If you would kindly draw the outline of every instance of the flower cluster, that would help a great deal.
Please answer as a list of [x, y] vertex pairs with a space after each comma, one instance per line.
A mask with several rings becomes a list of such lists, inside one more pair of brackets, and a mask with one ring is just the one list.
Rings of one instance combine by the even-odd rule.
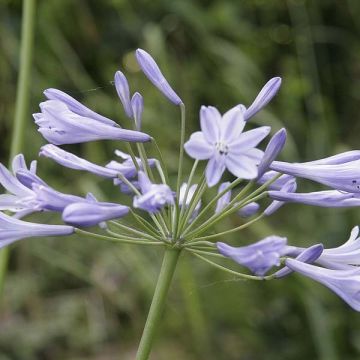
[[[202, 106], [200, 110], [200, 130], [194, 133], [185, 141], [185, 104], [165, 78], [155, 61], [146, 51], [138, 49], [135, 56], [143, 73], [170, 102], [179, 107], [181, 114], [179, 169], [176, 185], [171, 182], [159, 148], [154, 138], [141, 130], [144, 110], [144, 98], [138, 91], [131, 95], [128, 80], [120, 70], [115, 73], [115, 87], [126, 116], [132, 120], [133, 129], [124, 129], [112, 120], [91, 110], [66, 93], [56, 89], [44, 90], [47, 100], [40, 104], [40, 112], [33, 115], [38, 130], [49, 143], [41, 147], [39, 155], [51, 159], [63, 167], [88, 172], [114, 183], [114, 199], [119, 194], [130, 199], [131, 207], [115, 202], [98, 201], [91, 193], [82, 195], [66, 194], [52, 188], [38, 174], [35, 160], [27, 167], [23, 154], [18, 154], [13, 160], [11, 172], [0, 163], [0, 182], [6, 191], [0, 198], [0, 216], [0, 247], [5, 246], [15, 241], [29, 237], [48, 236], [83, 235], [132, 244], [159, 245], [179, 251], [185, 251], [218, 268], [248, 279], [279, 279], [296, 272], [316, 280], [331, 289], [352, 307], [360, 312], [360, 245], [359, 228], [355, 226], [348, 241], [337, 248], [329, 249], [320, 244], [305, 248], [288, 245], [286, 238], [273, 235], [249, 245], [235, 247], [220, 241], [229, 234], [239, 231], [274, 213], [283, 205], [290, 202], [325, 207], [351, 207], [360, 205], [360, 151], [350, 151], [319, 160], [303, 163], [289, 163], [276, 160], [285, 145], [287, 134], [285, 129], [280, 129], [264, 144], [272, 129], [268, 126], [253, 127], [251, 119], [269, 103], [279, 90], [282, 79], [275, 77], [267, 81], [251, 105], [238, 104], [222, 114], [215, 106]], [[102, 165], [95, 164], [63, 149], [61, 145], [87, 142], [97, 140], [119, 140], [125, 144], [127, 152], [114, 150], [118, 159]], [[21, 220], [34, 212], [60, 212], [63, 224], [57, 225], [39, 224]], [[296, 192], [299, 177], [329, 187], [330, 189], [307, 193]], [[217, 233], [213, 230], [215, 225], [229, 215], [238, 216], [239, 226]], [[253, 275], [232, 270], [213, 261], [211, 257], [226, 261], [230, 259], [249, 270]], [[194, 160], [189, 176], [183, 176], [184, 151]], [[148, 146], [158, 153], [158, 158], [147, 158]], [[206, 161], [205, 170], [199, 170], [200, 161]], [[205, 191], [211, 195], [209, 201], [205, 204]], [[231, 181], [223, 181], [225, 172]], [[273, 267], [281, 267], [269, 275]]]

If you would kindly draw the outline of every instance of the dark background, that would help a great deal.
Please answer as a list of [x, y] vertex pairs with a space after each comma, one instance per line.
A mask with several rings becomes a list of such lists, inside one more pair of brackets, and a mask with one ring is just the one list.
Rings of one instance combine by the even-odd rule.
[[[222, 112], [239, 103], [249, 105], [265, 82], [274, 75], [284, 78], [281, 91], [268, 107], [254, 118], [253, 124], [270, 124], [273, 132], [285, 126], [290, 136], [280, 159], [291, 161], [304, 161], [359, 147], [360, 71], [360, 2], [356, 0], [325, 0], [313, 1], [291, 0], [198, 1], [38, 0], [37, 9], [34, 60], [32, 71], [31, 102], [28, 118], [25, 154], [28, 159], [36, 158], [40, 145], [45, 143], [32, 121], [31, 113], [36, 112], [44, 89], [54, 87], [62, 89], [94, 109], [128, 127], [130, 123], [124, 115], [112, 82], [114, 72], [119, 68], [127, 74], [132, 89], [141, 91], [145, 99], [144, 130], [158, 139], [171, 170], [176, 170], [179, 118], [178, 111], [140, 73], [134, 58], [134, 50], [141, 46], [155, 57], [168, 79], [187, 105], [188, 135], [198, 128], [198, 112], [200, 105], [216, 105]], [[88, 239], [87, 238], [28, 239], [12, 247], [10, 266], [0, 312], [0, 359], [133, 359], [145, 319], [161, 259], [161, 251], [106, 243]], [[360, 355], [360, 317], [335, 295], [320, 285], [294, 275], [281, 281], [263, 283], [238, 281], [191, 258], [184, 257], [177, 272], [164, 318], [161, 336], [154, 350], [152, 359], [227, 359], [302, 359], [341, 360], [358, 359]], [[347, 239], [352, 227], [359, 222], [359, 211], [312, 208], [300, 205], [287, 205], [280, 210], [267, 222], [262, 222], [247, 231], [229, 238], [234, 244], [249, 243], [271, 234], [287, 236], [290, 244], [305, 245], [322, 242], [328, 247], [339, 245]], [[1, 161], [7, 164], [14, 111], [18, 70], [21, 2], [0, 0], [0, 136]], [[122, 200], [111, 184], [87, 174], [61, 168], [49, 160], [40, 159], [39, 174], [57, 189], [81, 195], [91, 191], [104, 200]], [[119, 144], [102, 142], [65, 147], [91, 160], [105, 164]], [[239, 218], [232, 218], [225, 225], [237, 226]], [[312, 185], [300, 184], [302, 191], [313, 189]], [[40, 221], [51, 222], [52, 218], [44, 216]]]

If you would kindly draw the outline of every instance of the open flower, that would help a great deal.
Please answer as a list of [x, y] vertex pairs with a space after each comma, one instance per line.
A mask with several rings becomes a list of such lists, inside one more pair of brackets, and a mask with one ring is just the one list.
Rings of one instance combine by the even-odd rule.
[[218, 110], [214, 107], [208, 107], [202, 106], [200, 113], [200, 121], [201, 131], [195, 132], [185, 144], [185, 149], [190, 157], [200, 160], [209, 160], [206, 170], [206, 179], [209, 187], [213, 186], [218, 183], [226, 168], [236, 177], [246, 179], [252, 179], [257, 177], [257, 167], [263, 155], [262, 151], [255, 148], [269, 133], [270, 127], [264, 126], [245, 132], [243, 130], [246, 123], [243, 118], [243, 114], [240, 107], [233, 108], [221, 116]]

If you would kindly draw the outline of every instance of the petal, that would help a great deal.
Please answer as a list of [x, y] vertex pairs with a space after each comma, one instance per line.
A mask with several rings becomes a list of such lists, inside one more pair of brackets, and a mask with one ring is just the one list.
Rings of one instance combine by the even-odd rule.
[[271, 129], [271, 128], [267, 126], [263, 126], [243, 133], [235, 140], [229, 144], [229, 148], [231, 152], [239, 154], [245, 152], [243, 151], [254, 147], [258, 145], [269, 133]]
[[229, 143], [237, 139], [242, 132], [246, 123], [243, 117], [243, 113], [240, 106], [236, 106], [224, 114], [222, 118], [220, 123], [221, 133], [221, 139]]
[[219, 129], [219, 125], [221, 120], [221, 116], [218, 110], [214, 107], [210, 106], [208, 107], [202, 106], [200, 112], [200, 126], [206, 140], [210, 143], [216, 143], [219, 139], [220, 134]]
[[212, 157], [209, 161], [206, 168], [206, 178], [208, 186], [211, 187], [217, 184], [225, 170], [225, 166], [224, 162], [222, 158], [218, 158]]
[[252, 179], [257, 177], [257, 169], [256, 162], [252, 159], [244, 155], [238, 155], [228, 154], [226, 157], [226, 166], [229, 171], [235, 176], [239, 178], [246, 179]]
[[184, 148], [188, 155], [193, 158], [200, 160], [203, 160], [208, 159], [213, 155], [214, 149], [205, 139], [204, 134], [201, 132], [196, 132], [191, 135], [191, 136], [189, 140], [184, 144]]

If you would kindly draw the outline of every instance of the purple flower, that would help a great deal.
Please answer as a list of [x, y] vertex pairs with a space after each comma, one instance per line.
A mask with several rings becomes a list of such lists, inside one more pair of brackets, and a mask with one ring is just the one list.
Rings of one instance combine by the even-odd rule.
[[125, 76], [121, 71], [117, 71], [115, 74], [115, 78], [114, 79], [116, 90], [124, 108], [126, 115], [130, 118], [134, 117], [133, 116], [133, 112], [130, 99], [130, 94], [129, 85], [127, 80]]
[[274, 77], [267, 82], [261, 90], [253, 102], [248, 109], [245, 109], [244, 116], [244, 120], [247, 121], [252, 117], [270, 102], [272, 98], [276, 95], [281, 85], [281, 77]]
[[33, 191], [26, 186], [20, 181], [19, 181], [15, 175], [20, 171], [25, 170], [33, 175], [36, 170], [36, 163], [33, 162], [29, 170], [27, 169], [26, 164], [24, 158], [22, 154], [18, 154], [13, 160], [12, 165], [13, 175], [4, 165], [0, 164], [0, 184], [11, 194], [0, 194], [0, 210], [8, 210], [14, 212], [33, 209], [33, 205], [32, 200], [34, 195]]
[[280, 266], [280, 258], [286, 249], [287, 240], [288, 239], [276, 236], [269, 236], [260, 241], [250, 245], [241, 247], [233, 247], [221, 242], [216, 243], [218, 249], [221, 254], [232, 259], [239, 264], [248, 268], [256, 275], [260, 276], [264, 276], [267, 271], [274, 266]]
[[[296, 178], [295, 180], [294, 178], [290, 180], [284, 185], [283, 186], [279, 192], [284, 193], [286, 194], [295, 192], [297, 188]], [[275, 200], [264, 210], [264, 214], [267, 216], [269, 216], [271, 215], [281, 207], [284, 203], [285, 202]]]
[[349, 269], [360, 266], [360, 246], [359, 227], [355, 226], [352, 230], [349, 239], [345, 243], [340, 246], [335, 248], [325, 249], [322, 254], [317, 261], [317, 263], [325, 267], [332, 269], [336, 269], [343, 270]]
[[133, 116], [135, 121], [136, 129], [140, 131], [141, 129], [142, 114], [143, 112], [144, 106], [143, 97], [137, 92], [135, 92], [131, 100], [131, 108], [132, 106]]
[[[137, 170], [131, 157], [131, 156], [119, 150], [115, 150], [115, 154], [119, 157], [125, 161], [120, 163], [117, 161], [110, 161], [105, 167], [111, 170], [116, 171], [116, 173], [120, 173], [127, 178], [130, 179], [136, 176]], [[155, 166], [157, 160], [152, 158], [148, 160], [148, 164], [151, 168]], [[142, 162], [140, 158], [136, 157], [136, 161], [141, 170], [145, 170], [144, 169]], [[115, 179], [114, 181], [117, 186], [122, 181], [119, 179]]]
[[151, 137], [147, 134], [131, 130], [123, 129], [119, 127], [107, 124], [94, 118], [82, 116], [70, 110], [65, 103], [57, 100], [49, 100], [40, 104], [41, 113], [37, 113], [33, 115], [36, 123], [39, 127], [38, 131], [50, 142], [56, 145], [79, 143], [100, 140], [120, 140], [132, 142], [143, 142], [150, 141]]
[[260, 210], [260, 206], [259, 204], [255, 202], [251, 202], [243, 207], [238, 211], [238, 215], [243, 218], [246, 218], [251, 216], [258, 212], [259, 208]]
[[[183, 183], [180, 188], [179, 200], [179, 204], [182, 208], [184, 206], [186, 210], [190, 205], [192, 199], [199, 184], [195, 184], [191, 185], [189, 189], [185, 200], [185, 195], [187, 187], [187, 183]], [[193, 220], [198, 214], [201, 207], [201, 199], [196, 205], [193, 212], [190, 217], [189, 222], [192, 222]]]
[[326, 190], [324, 191], [313, 192], [307, 193], [290, 193], [282, 191], [269, 191], [268, 193], [271, 198], [275, 200], [286, 202], [291, 202], [300, 203], [308, 205], [318, 206], [323, 207], [351, 207], [360, 206], [360, 198], [351, 193], [342, 192], [337, 190]]
[[183, 103], [179, 96], [175, 92], [171, 87], [167, 81], [153, 58], [146, 51], [141, 49], [136, 49], [136, 58], [139, 65], [142, 70], [146, 76], [153, 84], [156, 87], [172, 102], [176, 105], [179, 105]]
[[308, 179], [328, 186], [338, 190], [355, 193], [360, 192], [360, 160], [356, 160], [344, 163], [327, 165], [319, 164], [314, 164], [290, 163], [274, 161], [270, 167], [274, 170], [291, 175]]
[[323, 268], [313, 265], [307, 264], [297, 260], [291, 259], [287, 259], [285, 262], [290, 269], [319, 282], [333, 291], [354, 309], [360, 312], [360, 269], [356, 268], [349, 270], [335, 270]]
[[82, 104], [69, 95], [62, 91], [57, 89], [50, 88], [44, 91], [44, 95], [50, 100], [54, 100], [62, 102], [70, 111], [80, 116], [90, 118], [107, 125], [114, 126], [118, 126], [114, 121], [107, 118], [93, 111]]
[[[292, 256], [297, 255], [296, 260], [306, 263], [312, 263], [316, 261], [320, 257], [324, 250], [323, 244], [317, 244], [305, 249], [301, 249], [296, 247], [291, 246], [287, 246], [284, 251], [284, 255]], [[278, 271], [273, 275], [277, 278], [281, 278], [291, 274], [293, 270], [286, 266]]]
[[213, 186], [217, 184], [226, 168], [234, 175], [239, 178], [252, 179], [257, 177], [257, 167], [263, 155], [262, 151], [255, 148], [269, 133], [270, 127], [265, 126], [242, 133], [245, 123], [242, 112], [238, 107], [232, 109], [221, 116], [218, 110], [214, 107], [208, 107], [202, 106], [200, 113], [200, 119], [201, 131], [193, 133], [185, 145], [185, 149], [190, 157], [200, 160], [210, 159], [206, 168], [206, 179], [209, 187]]
[[69, 224], [76, 226], [84, 227], [93, 226], [105, 221], [122, 217], [126, 215], [129, 211], [128, 207], [123, 205], [111, 203], [103, 202], [98, 202], [89, 201], [83, 202], [73, 203], [65, 207], [62, 216], [63, 221]]
[[50, 158], [55, 161], [59, 164], [68, 168], [87, 171], [103, 177], [113, 178], [117, 177], [118, 171], [105, 167], [100, 166], [92, 163], [75, 155], [64, 150], [56, 146], [51, 144], [46, 145], [41, 147], [39, 155], [44, 156]]
[[62, 225], [52, 225], [38, 224], [27, 222], [11, 217], [0, 212], [0, 248], [8, 245], [18, 240], [25, 238], [33, 237], [54, 236], [58, 236], [69, 235], [74, 232], [74, 228], [70, 226]]
[[[293, 176], [284, 174], [277, 179], [269, 186], [269, 189], [276, 190], [280, 190], [289, 180], [294, 179], [295, 179]], [[257, 183], [262, 185], [263, 184], [268, 181], [272, 179], [279, 174], [278, 172], [270, 170], [270, 171], [265, 172], [261, 177], [257, 179]]]
[[286, 130], [283, 128], [276, 133], [274, 135], [270, 140], [265, 150], [263, 158], [262, 158], [258, 168], [258, 176], [259, 178], [264, 175], [264, 174], [268, 169], [271, 164], [282, 150], [285, 144], [287, 135]]
[[349, 151], [331, 156], [326, 158], [321, 159], [303, 163], [303, 164], [318, 165], [331, 165], [342, 164], [350, 162], [357, 160], [360, 160], [360, 150], [351, 150], [353, 151]]
[[138, 175], [139, 184], [142, 195], [135, 196], [133, 201], [133, 205], [135, 208], [139, 208], [151, 213], [157, 212], [161, 209], [167, 204], [172, 205], [174, 204], [174, 196], [169, 186], [162, 184], [152, 184], [147, 176], [144, 172], [140, 171]]

